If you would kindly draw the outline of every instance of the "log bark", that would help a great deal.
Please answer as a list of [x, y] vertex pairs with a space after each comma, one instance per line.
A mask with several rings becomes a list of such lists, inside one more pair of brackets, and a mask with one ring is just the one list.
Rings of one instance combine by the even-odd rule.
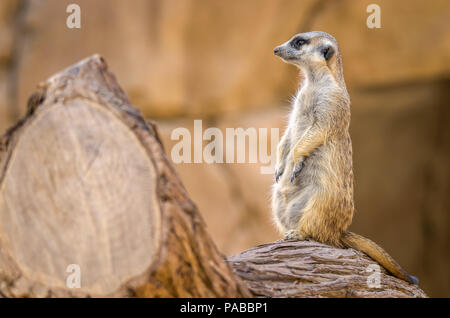
[[[0, 142], [0, 295], [8, 297], [129, 296], [154, 297], [245, 297], [251, 294], [234, 274], [206, 232], [205, 225], [194, 204], [189, 198], [177, 175], [165, 156], [155, 125], [150, 121], [145, 122], [140, 113], [133, 107], [100, 56], [95, 55], [59, 73], [40, 85], [39, 90], [30, 97], [27, 115], [4, 135]], [[77, 284], [77, 273], [81, 274], [79, 288]]]
[[235, 272], [247, 285], [253, 296], [258, 297], [371, 297], [375, 298], [398, 297], [427, 297], [425, 293], [417, 286], [390, 275], [374, 261], [362, 252], [351, 249], [342, 249], [333, 247], [313, 241], [290, 241], [279, 241], [269, 244], [258, 246], [228, 258], [228, 262], [233, 266]]
[[127, 297], [412, 297], [426, 297], [419, 288], [388, 275], [381, 268], [381, 287], [373, 289], [367, 283], [367, 266], [377, 264], [362, 253], [349, 249], [339, 249], [313, 242], [282, 241], [256, 247], [225, 260], [214, 244], [195, 205], [189, 198], [180, 180], [165, 154], [155, 123], [150, 120], [145, 121], [138, 110], [133, 107], [101, 57], [95, 55], [55, 75], [41, 85], [29, 99], [27, 115], [0, 138], [0, 297], [81, 297], [94, 296]]

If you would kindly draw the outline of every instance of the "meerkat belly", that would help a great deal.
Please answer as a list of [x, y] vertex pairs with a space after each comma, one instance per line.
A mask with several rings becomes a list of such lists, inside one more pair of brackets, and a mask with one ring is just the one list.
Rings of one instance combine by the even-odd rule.
[[[348, 160], [346, 150], [331, 142], [317, 148], [304, 162], [304, 166], [295, 182], [291, 183], [288, 178], [284, 178], [281, 183], [277, 185], [275, 203], [278, 221], [287, 230], [294, 230], [298, 228], [301, 219], [306, 213], [311, 220], [310, 225], [312, 234], [316, 232], [321, 235], [334, 234], [346, 229], [350, 225], [353, 212], [353, 196], [351, 180], [351, 158], [349, 169], [344, 168], [349, 164], [343, 164], [342, 160]], [[287, 171], [292, 171], [293, 167], [292, 159], [288, 161]], [[329, 227], [328, 231], [324, 231], [323, 225]]]
[[316, 173], [319, 172], [317, 168], [320, 164], [324, 155], [321, 149], [317, 149], [315, 153], [305, 160], [304, 165], [299, 175], [294, 182], [290, 182], [291, 174], [294, 168], [292, 153], [287, 156], [286, 170], [279, 182], [274, 185], [273, 192], [273, 199], [272, 204], [275, 221], [282, 226], [284, 231], [295, 229], [298, 224], [299, 220], [320, 186], [317, 182], [319, 181]]

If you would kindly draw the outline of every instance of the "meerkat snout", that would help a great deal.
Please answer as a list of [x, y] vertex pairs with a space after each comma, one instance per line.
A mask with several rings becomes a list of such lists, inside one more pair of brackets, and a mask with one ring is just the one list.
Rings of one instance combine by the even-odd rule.
[[275, 47], [274, 50], [273, 49], [275, 55], [279, 56], [281, 51], [280, 47]]
[[289, 42], [287, 42], [274, 48], [274, 54], [279, 57], [286, 62], [288, 62], [297, 58], [298, 58], [299, 52], [297, 52], [293, 49], [290, 47]]

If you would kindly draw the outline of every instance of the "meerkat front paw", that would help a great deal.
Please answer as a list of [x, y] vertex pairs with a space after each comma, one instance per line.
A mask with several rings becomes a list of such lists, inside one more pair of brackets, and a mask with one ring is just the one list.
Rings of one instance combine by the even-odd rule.
[[294, 230], [290, 230], [285, 233], [284, 238], [286, 240], [304, 240], [304, 238], [298, 231]]
[[299, 159], [297, 163], [294, 164], [294, 166], [292, 174], [290, 181], [292, 184], [295, 180], [299, 175], [301, 171], [304, 166], [304, 159]]

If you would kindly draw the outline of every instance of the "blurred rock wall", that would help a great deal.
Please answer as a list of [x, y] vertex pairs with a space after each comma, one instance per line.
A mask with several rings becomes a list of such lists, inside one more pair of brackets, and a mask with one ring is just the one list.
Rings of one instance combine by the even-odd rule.
[[[281, 0], [169, 0], [136, 0], [130, 1], [108, 0], [1, 0], [0, 5], [0, 130], [4, 130], [24, 114], [26, 101], [36, 84], [61, 69], [93, 53], [102, 54], [133, 102], [145, 115], [158, 121], [168, 155], [175, 142], [170, 139], [171, 130], [178, 127], [192, 128], [194, 119], [203, 119], [203, 130], [209, 127], [230, 128], [284, 128], [290, 96], [296, 92], [298, 72], [272, 55], [273, 47], [288, 40], [294, 33], [315, 30], [320, 30], [333, 34], [340, 43], [346, 81], [352, 100], [352, 134], [354, 153], [356, 215], [351, 229], [376, 241], [410, 272], [421, 279], [421, 287], [432, 296], [450, 296], [450, 108], [450, 2], [446, 0], [423, 1]], [[270, 187], [274, 176], [260, 174], [260, 164], [181, 164], [176, 166], [192, 198], [198, 205], [219, 248], [227, 255], [279, 238], [270, 219]], [[81, 6], [82, 29], [66, 28], [66, 5], [75, 2]], [[381, 6], [381, 29], [368, 29], [366, 8], [372, 2]]]

